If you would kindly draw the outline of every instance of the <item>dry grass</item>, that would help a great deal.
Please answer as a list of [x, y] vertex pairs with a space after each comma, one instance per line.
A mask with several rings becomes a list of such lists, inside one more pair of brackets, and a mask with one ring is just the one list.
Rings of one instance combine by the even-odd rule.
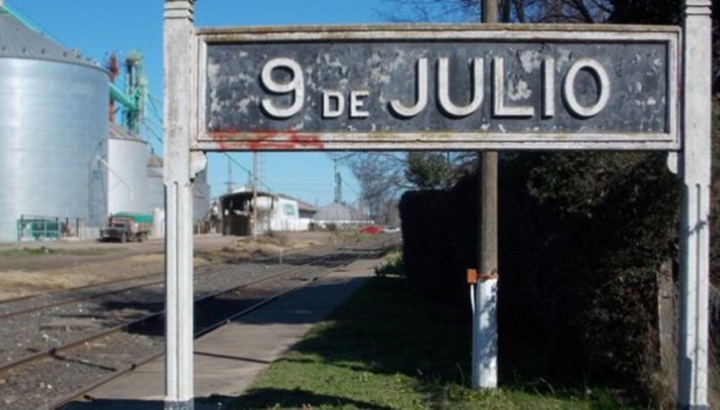
[[238, 239], [232, 246], [225, 246], [218, 249], [198, 252], [197, 251], [196, 256], [210, 262], [215, 263], [221, 262], [230, 263], [242, 261], [257, 257], [277, 256], [288, 251], [326, 244], [340, 242], [339, 238], [333, 235], [300, 235], [292, 237], [285, 233], [272, 232], [268, 234], [262, 235], [255, 240], [248, 238]]
[[[57, 258], [47, 260], [31, 269], [22, 263], [16, 263], [16, 267], [7, 266], [5, 270], [0, 270], [0, 301], [73, 288], [162, 272], [164, 268], [164, 253], [141, 253], [109, 259], [88, 260], [88, 254], [99, 257], [107, 253], [103, 248], [99, 252], [69, 251], [62, 249], [55, 255], [40, 251], [44, 258]], [[286, 251], [336, 241], [335, 236], [306, 233], [291, 235], [282, 233], [261, 236], [257, 242], [248, 239], [232, 240], [231, 244], [213, 249], [196, 251], [194, 262], [195, 267], [213, 263], [228, 263], [246, 260], [255, 257], [277, 256]], [[12, 255], [14, 261], [37, 260], [36, 253], [22, 250], [18, 252], [6, 252], [6, 256]], [[73, 259], [74, 254], [79, 257]]]
[[0, 289], [0, 300], [6, 300], [39, 294], [48, 292], [57, 291], [99, 283], [105, 282], [116, 279], [121, 279], [125, 275], [118, 275], [110, 273], [100, 274], [96, 272], [91, 274], [84, 272], [69, 273], [67, 272], [61, 273], [54, 271], [38, 271], [34, 272], [16, 271], [4, 271], [0, 273], [0, 281], [3, 285]]

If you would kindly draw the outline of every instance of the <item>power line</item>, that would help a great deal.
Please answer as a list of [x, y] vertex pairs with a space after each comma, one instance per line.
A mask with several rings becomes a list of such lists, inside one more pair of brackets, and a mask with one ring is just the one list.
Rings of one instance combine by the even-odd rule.
[[[248, 173], [248, 176], [252, 176], [252, 171], [247, 168], [230, 156], [230, 154], [226, 152], [222, 153], [234, 164], [240, 168]], [[261, 185], [268, 189], [269, 192], [275, 192], [275, 190], [273, 189], [266, 183], [262, 180], [258, 178], [258, 185]]]
[[[157, 106], [162, 104], [159, 99], [149, 92], [148, 91], [149, 110], [157, 120], [155, 120], [145, 117], [147, 123], [146, 126], [151, 133], [159, 142], [163, 143], [162, 137], [156, 133], [150, 125], [157, 127], [162, 129], [162, 116]], [[223, 155], [233, 164], [247, 173], [250, 178], [252, 175], [252, 171], [240, 163], [227, 152], [223, 152]], [[262, 185], [270, 192], [274, 192], [274, 189], [267, 184], [262, 179], [258, 178], [258, 185]]]
[[358, 190], [355, 189], [349, 184], [344, 180], [343, 181], [343, 185], [347, 188], [348, 188], [359, 197], [361, 196]]

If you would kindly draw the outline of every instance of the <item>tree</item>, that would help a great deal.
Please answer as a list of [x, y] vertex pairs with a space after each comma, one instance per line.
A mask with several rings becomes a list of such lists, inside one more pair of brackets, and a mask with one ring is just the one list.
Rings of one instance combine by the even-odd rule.
[[[505, 22], [579, 23], [596, 23], [606, 21], [612, 12], [613, 0], [498, 0], [500, 13], [499, 20]], [[387, 17], [392, 21], [415, 22], [476, 22], [480, 20], [481, 12], [481, 0], [388, 0], [394, 4], [394, 13]]]
[[407, 157], [407, 164], [405, 172], [405, 177], [409, 183], [420, 189], [432, 189], [447, 188], [455, 182], [453, 177], [454, 171], [452, 164], [448, 156], [441, 153], [433, 152], [410, 152]]
[[343, 161], [350, 169], [360, 184], [362, 200], [365, 204], [371, 216], [380, 222], [387, 222], [389, 215], [389, 207], [386, 205], [396, 199], [399, 192], [405, 185], [403, 174], [405, 161], [400, 155], [388, 153], [369, 152], [351, 155], [344, 157]]
[[363, 152], [338, 157], [351, 171], [360, 184], [361, 198], [372, 217], [382, 222], [386, 222], [393, 209], [392, 203], [396, 203], [401, 192], [407, 189], [438, 189], [447, 188], [455, 184], [460, 176], [473, 170], [476, 165], [475, 156], [473, 152], [421, 152], [399, 153]]
[[471, 21], [478, 21], [480, 14], [479, 0], [389, 0], [393, 5], [393, 12], [384, 16], [388, 20], [394, 22], [448, 22]]
[[[677, 25], [681, 23], [683, 0], [498, 0], [500, 13], [499, 20], [503, 22], [538, 23], [599, 23], [608, 22], [620, 24], [670, 24]], [[476, 22], [480, 20], [482, 0], [387, 0], [394, 5], [392, 14], [384, 16], [389, 20], [396, 22]], [[713, 40], [713, 92], [720, 92], [720, 27], [720, 0], [712, 0]]]
[[[670, 24], [677, 25], [682, 23], [683, 4], [683, 0], [613, 0], [613, 11], [609, 19], [611, 23], [626, 24], [638, 23], [649, 24]], [[720, 0], [712, 0], [713, 44], [712, 56], [713, 88], [714, 93], [720, 92], [720, 47]]]

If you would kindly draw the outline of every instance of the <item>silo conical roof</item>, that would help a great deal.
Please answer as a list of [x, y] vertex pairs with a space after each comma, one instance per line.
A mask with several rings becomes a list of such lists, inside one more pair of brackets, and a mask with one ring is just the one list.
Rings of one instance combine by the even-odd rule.
[[156, 168], [162, 168], [163, 166], [163, 160], [160, 156], [156, 155], [154, 152], [149, 155], [148, 160], [147, 166], [149, 167]]
[[103, 70], [97, 64], [81, 56], [78, 52], [68, 50], [39, 33], [29, 28], [6, 13], [0, 10], [0, 58], [9, 58], [43, 60], [83, 65], [92, 67]]
[[110, 121], [108, 132], [108, 138], [115, 140], [125, 140], [139, 142], [144, 142], [142, 139], [135, 135], [131, 134], [125, 130], [120, 126], [111, 122]]

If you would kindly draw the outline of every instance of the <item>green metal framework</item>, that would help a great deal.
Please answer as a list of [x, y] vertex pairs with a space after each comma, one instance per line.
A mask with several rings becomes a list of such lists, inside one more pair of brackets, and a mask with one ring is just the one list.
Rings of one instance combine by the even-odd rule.
[[29, 215], [22, 215], [17, 222], [18, 241], [33, 241], [57, 240], [66, 237], [79, 237], [79, 233], [81, 220], [77, 217], [60, 217]]
[[18, 241], [29, 240], [58, 240], [61, 236], [61, 223], [59, 218], [55, 218], [38, 216], [23, 216], [17, 221]]
[[153, 216], [150, 214], [143, 214], [123, 212], [119, 212], [112, 215], [112, 217], [127, 218], [131, 219], [135, 222], [140, 223], [153, 223]]

